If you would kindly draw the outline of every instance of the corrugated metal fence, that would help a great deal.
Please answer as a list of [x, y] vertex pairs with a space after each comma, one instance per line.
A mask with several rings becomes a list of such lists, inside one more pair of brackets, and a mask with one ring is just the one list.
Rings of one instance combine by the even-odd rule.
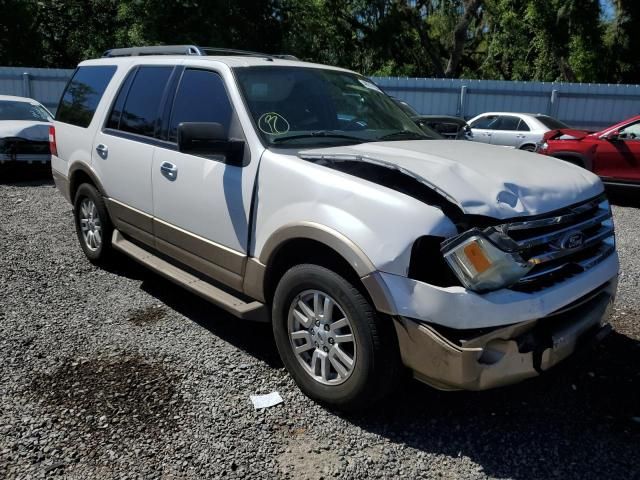
[[54, 113], [57, 108], [59, 100], [68, 80], [72, 74], [74, 70], [70, 69], [23, 68], [21, 67], [0, 67], [0, 94], [5, 95], [13, 95], [33, 98], [41, 103]]
[[[600, 128], [640, 113], [640, 85], [617, 85], [496, 81], [478, 80], [381, 77], [372, 79], [389, 94], [406, 101], [422, 114], [458, 115], [468, 119], [480, 113], [491, 111], [511, 111], [549, 114], [576, 128]], [[9, 67], [0, 67], [0, 94], [4, 94], [33, 97], [54, 112], [67, 81], [74, 70]]]
[[478, 114], [490, 111], [505, 111], [549, 114], [576, 128], [599, 129], [640, 113], [640, 85], [618, 85], [530, 82], [448, 79], [383, 77], [372, 79], [389, 94], [407, 102], [422, 114], [443, 114], [460, 116], [469, 119]]

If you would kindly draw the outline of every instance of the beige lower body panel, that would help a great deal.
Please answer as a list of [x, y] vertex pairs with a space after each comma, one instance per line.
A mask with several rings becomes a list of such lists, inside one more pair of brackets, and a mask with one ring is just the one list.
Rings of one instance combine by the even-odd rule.
[[122, 233], [140, 242], [213, 279], [238, 291], [243, 291], [243, 273], [247, 255], [232, 250], [157, 219], [151, 215], [109, 198], [107, 204], [110, 215], [115, 227]]
[[70, 197], [70, 187], [68, 178], [61, 173], [54, 169], [52, 169], [52, 175], [56, 186], [63, 196], [69, 203], [74, 203]]
[[[515, 383], [538, 375], [571, 355], [590, 332], [598, 332], [607, 322], [613, 301], [615, 289], [614, 284], [611, 289], [606, 289], [588, 302], [578, 305], [575, 309], [538, 320], [528, 321], [494, 330], [464, 342], [462, 346], [457, 342], [448, 338], [429, 325], [402, 317], [395, 317], [394, 322], [400, 346], [403, 363], [413, 371], [415, 378], [437, 388], [445, 390], [483, 390]], [[540, 346], [532, 349], [523, 347], [523, 336], [534, 333], [544, 339]]]

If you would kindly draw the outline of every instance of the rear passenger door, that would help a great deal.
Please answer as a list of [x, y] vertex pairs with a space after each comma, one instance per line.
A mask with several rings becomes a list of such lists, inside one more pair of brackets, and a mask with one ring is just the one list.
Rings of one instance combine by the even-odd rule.
[[[246, 258], [249, 229], [250, 202], [246, 201], [244, 194], [252, 192], [255, 173], [248, 172], [246, 167], [225, 164], [223, 155], [201, 156], [179, 152], [177, 148], [177, 126], [183, 122], [213, 122], [221, 124], [230, 137], [244, 140], [244, 134], [228, 94], [222, 75], [212, 69], [186, 68], [182, 74], [176, 91], [172, 109], [168, 116], [166, 148], [158, 148], [155, 153], [152, 172], [154, 207], [154, 227], [156, 238], [156, 248], [185, 264], [236, 289], [241, 289], [241, 276]], [[245, 165], [251, 160], [249, 146], [245, 145]]]
[[153, 244], [152, 217], [153, 213], [151, 175], [153, 156], [160, 124], [161, 110], [174, 70], [173, 66], [159, 65], [135, 66], [128, 74], [119, 91], [103, 126], [98, 132], [94, 140], [93, 155], [93, 165], [109, 193], [109, 208], [117, 227], [122, 231], [148, 244]]
[[519, 143], [518, 134], [519, 136], [518, 127], [520, 122], [520, 118], [513, 116], [502, 115], [498, 119], [494, 128], [495, 129], [492, 135], [491, 143], [497, 145], [516, 147]]

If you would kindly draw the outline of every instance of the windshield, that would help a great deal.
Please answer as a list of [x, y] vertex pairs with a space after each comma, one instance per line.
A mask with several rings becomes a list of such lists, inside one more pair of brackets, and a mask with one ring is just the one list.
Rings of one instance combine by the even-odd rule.
[[567, 129], [571, 127], [562, 122], [556, 119], [549, 116], [543, 115], [539, 115], [535, 118], [543, 124], [543, 125], [551, 130], [560, 129]]
[[429, 138], [397, 105], [372, 82], [363, 77], [349, 73], [324, 69], [293, 67], [242, 67], [235, 70], [242, 93], [260, 134], [268, 145], [289, 146], [329, 146], [341, 144]]
[[401, 100], [392, 97], [394, 101], [405, 113], [411, 117], [419, 116], [418, 112], [412, 107], [407, 103]]
[[47, 111], [44, 107], [26, 102], [18, 101], [0, 101], [0, 120], [19, 120], [36, 121], [49, 122], [53, 120]]

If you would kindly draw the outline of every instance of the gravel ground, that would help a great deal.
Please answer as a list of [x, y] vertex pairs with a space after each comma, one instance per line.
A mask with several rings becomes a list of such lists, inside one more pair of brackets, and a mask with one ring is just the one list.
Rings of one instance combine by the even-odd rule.
[[[279, 361], [269, 326], [240, 322], [122, 257], [108, 270], [97, 269], [84, 259], [73, 230], [71, 209], [47, 179], [19, 177], [0, 180], [0, 478], [35, 478], [58, 476], [73, 479], [102, 478], [494, 478], [640, 478], [640, 241], [640, 216], [634, 205], [614, 208], [623, 273], [613, 323], [615, 331], [598, 347], [570, 360], [542, 377], [515, 386], [482, 393], [441, 393], [409, 380], [395, 398], [374, 411], [342, 417], [311, 402], [299, 392]], [[254, 411], [248, 396], [278, 390], [285, 403], [266, 410]]]

